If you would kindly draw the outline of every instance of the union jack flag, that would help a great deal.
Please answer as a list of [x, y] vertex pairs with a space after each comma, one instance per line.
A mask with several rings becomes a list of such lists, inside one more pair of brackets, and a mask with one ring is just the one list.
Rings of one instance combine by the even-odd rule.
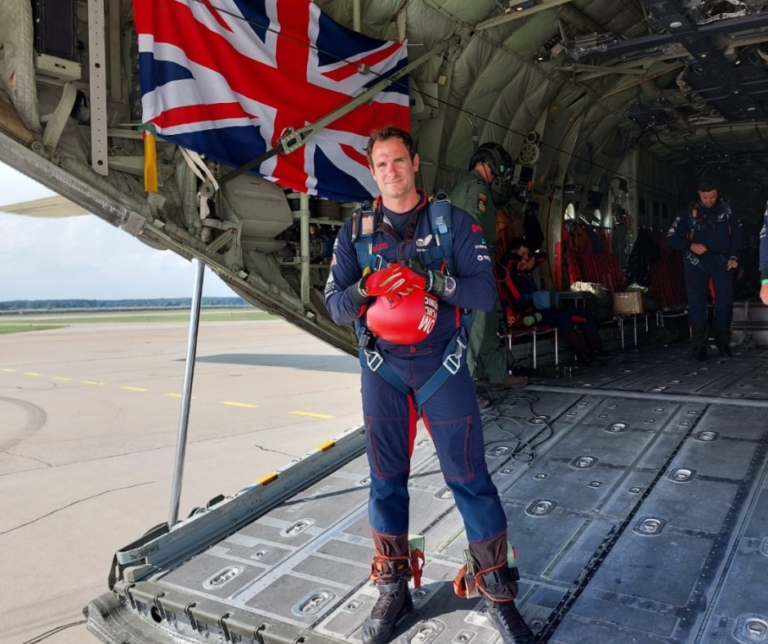
[[[308, 0], [134, 0], [134, 14], [138, 35], [143, 121], [154, 125], [159, 137], [229, 166], [239, 167], [273, 148], [287, 128], [300, 129], [320, 119], [407, 64], [406, 43], [377, 40], [345, 28], [333, 21]], [[376, 186], [368, 169], [365, 147], [372, 130], [389, 124], [409, 131], [408, 84], [405, 76], [368, 102], [326, 127], [291, 154], [275, 156], [261, 164], [254, 172], [290, 189], [339, 200], [364, 200], [375, 194]]]

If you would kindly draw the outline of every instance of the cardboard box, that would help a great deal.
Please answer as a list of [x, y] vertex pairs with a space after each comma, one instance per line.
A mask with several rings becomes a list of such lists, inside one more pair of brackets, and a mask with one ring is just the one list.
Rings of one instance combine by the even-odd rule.
[[619, 316], [629, 316], [642, 314], [644, 312], [642, 295], [642, 291], [634, 291], [630, 292], [615, 292], [613, 295], [613, 314]]

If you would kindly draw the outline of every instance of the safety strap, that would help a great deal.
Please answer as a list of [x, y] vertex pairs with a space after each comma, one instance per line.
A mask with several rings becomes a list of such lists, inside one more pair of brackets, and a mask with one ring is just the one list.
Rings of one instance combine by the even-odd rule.
[[371, 567], [370, 581], [379, 582], [391, 577], [397, 577], [406, 574], [410, 575], [411, 571], [410, 566], [410, 555], [395, 557], [387, 557], [377, 554], [373, 559]]
[[460, 325], [444, 352], [441, 366], [424, 385], [414, 392], [414, 401], [419, 414], [423, 405], [451, 376], [456, 374], [461, 367], [466, 361], [465, 351], [468, 343], [467, 333], [463, 325]]
[[464, 563], [454, 579], [454, 593], [461, 598], [471, 598], [479, 595], [479, 590], [484, 590], [488, 586], [518, 581], [520, 576], [517, 566], [515, 549], [507, 542], [507, 564], [502, 563], [489, 569], [475, 571], [475, 563], [468, 548], [464, 550]]
[[385, 362], [377, 347], [370, 349], [361, 347], [359, 351], [360, 366], [376, 373], [403, 394], [410, 396], [413, 392], [411, 388], [403, 382]]
[[425, 267], [436, 260], [444, 260], [450, 276], [455, 274], [455, 265], [453, 255], [452, 216], [452, 206], [444, 191], [438, 190], [433, 201], [428, 208], [431, 229], [436, 241], [436, 245], [419, 254], [419, 260]]
[[414, 588], [418, 590], [421, 586], [422, 573], [425, 562], [425, 558], [424, 553], [425, 549], [425, 537], [421, 534], [408, 534], [408, 543], [411, 568], [413, 575]]
[[[192, 150], [188, 150], [182, 147], [178, 147], [182, 155], [188, 166], [201, 182], [209, 181], [213, 187], [215, 192], [219, 190], [219, 184], [214, 176], [199, 154]], [[200, 218], [205, 219], [210, 213], [210, 208], [208, 204], [208, 198], [199, 191], [197, 194]]]
[[352, 233], [352, 241], [355, 246], [358, 259], [358, 263], [361, 269], [377, 270], [382, 267], [383, 261], [382, 257], [378, 255], [374, 255], [372, 249], [372, 241], [375, 230], [376, 222], [376, 210], [371, 202], [365, 202], [360, 211], [353, 214]]

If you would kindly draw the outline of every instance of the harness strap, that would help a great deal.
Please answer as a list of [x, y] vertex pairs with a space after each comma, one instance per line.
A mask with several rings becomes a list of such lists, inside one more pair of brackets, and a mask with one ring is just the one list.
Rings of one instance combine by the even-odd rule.
[[414, 393], [414, 401], [419, 414], [423, 405], [450, 377], [456, 374], [466, 361], [465, 351], [468, 345], [467, 334], [461, 325], [447, 346], [443, 354], [442, 366]]
[[372, 349], [362, 348], [359, 351], [359, 360], [362, 367], [370, 370], [376, 373], [403, 394], [408, 395], [412, 395], [412, 389], [402, 381], [386, 363], [377, 348]]
[[[444, 191], [438, 190], [436, 193], [434, 202], [430, 206], [429, 213], [431, 226], [436, 238], [437, 248], [441, 249], [442, 257], [445, 261], [447, 265], [449, 275], [455, 275], [455, 265], [453, 259], [452, 214], [452, 206]], [[429, 261], [436, 259], [441, 259], [440, 254], [436, 253], [437, 257], [430, 257]]]
[[456, 374], [466, 361], [467, 335], [462, 325], [458, 330], [445, 349], [441, 367], [418, 390], [414, 390], [403, 382], [385, 362], [378, 348], [368, 349], [363, 347], [359, 351], [359, 358], [361, 366], [376, 373], [403, 394], [413, 396], [418, 415], [423, 405], [451, 376]]

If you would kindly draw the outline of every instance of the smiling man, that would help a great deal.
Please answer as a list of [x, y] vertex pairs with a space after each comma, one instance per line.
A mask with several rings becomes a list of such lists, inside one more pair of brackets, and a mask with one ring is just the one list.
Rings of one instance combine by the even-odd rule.
[[[507, 644], [532, 644], [533, 636], [516, 607], [518, 570], [508, 565], [507, 520], [485, 462], [483, 432], [474, 386], [465, 362], [470, 310], [491, 310], [495, 302], [495, 283], [481, 227], [468, 214], [440, 198], [431, 203], [424, 192], [416, 188], [415, 175], [420, 163], [409, 133], [387, 127], [372, 134], [368, 144], [368, 158], [372, 174], [381, 193], [375, 204], [352, 216], [337, 237], [326, 292], [326, 306], [337, 325], [356, 321], [362, 368], [362, 394], [370, 476], [369, 517], [375, 549], [371, 577], [379, 589], [379, 597], [363, 627], [363, 644], [384, 644], [392, 639], [397, 622], [413, 608], [408, 583], [414, 576], [414, 563], [419, 557], [409, 549], [409, 511], [408, 478], [418, 416], [422, 418], [434, 442], [443, 475], [464, 521], [474, 572], [474, 585], [489, 601], [488, 613]], [[468, 592], [462, 572], [457, 585]]]

